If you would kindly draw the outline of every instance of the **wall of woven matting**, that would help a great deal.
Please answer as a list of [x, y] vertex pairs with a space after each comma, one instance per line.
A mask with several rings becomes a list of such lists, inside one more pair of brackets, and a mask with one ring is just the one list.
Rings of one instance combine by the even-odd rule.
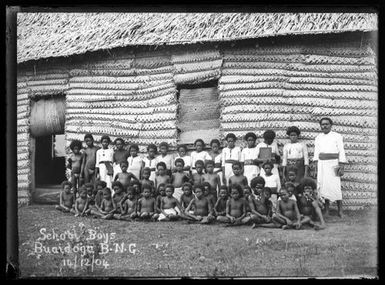
[[268, 46], [250, 49], [229, 49], [223, 51], [222, 75], [219, 81], [219, 94], [222, 105], [222, 116], [221, 125], [224, 136], [231, 131], [240, 137], [249, 131], [254, 131], [261, 141], [264, 130], [271, 129], [276, 131], [278, 143], [282, 151], [283, 144], [288, 142], [285, 129], [293, 124], [302, 130], [301, 139], [306, 142], [312, 158], [314, 150], [314, 139], [320, 132], [319, 119], [324, 116], [332, 117], [334, 123], [333, 130], [342, 134], [349, 164], [342, 179], [343, 203], [351, 209], [356, 209], [365, 205], [377, 204], [377, 165], [377, 72], [374, 53], [369, 46], [357, 44], [334, 44], [322, 43], [322, 45]]
[[68, 64], [27, 65], [19, 70], [17, 115], [18, 123], [18, 189], [28, 189], [31, 178], [29, 134], [30, 97], [66, 93], [66, 111], [65, 132], [68, 146], [73, 139], [83, 140], [85, 133], [91, 132], [97, 141], [106, 133], [113, 139], [123, 137], [127, 142], [139, 144], [141, 153], [151, 143], [168, 142], [172, 147], [178, 143], [178, 104], [176, 97], [178, 84], [199, 84], [203, 82], [219, 79], [218, 87], [220, 106], [220, 139], [231, 131], [241, 138], [249, 131], [255, 132], [261, 142], [263, 130], [270, 129], [276, 130], [278, 143], [281, 148], [288, 141], [285, 131], [288, 126], [295, 125], [302, 129], [301, 139], [306, 142], [312, 158], [314, 147], [314, 139], [320, 132], [318, 121], [322, 116], [330, 116], [336, 124], [332, 128], [343, 135], [349, 164], [343, 177], [343, 192], [344, 204], [351, 209], [377, 204], [377, 73], [374, 53], [370, 47], [363, 43], [346, 42], [329, 44], [275, 45], [249, 48], [241, 47], [193, 50], [187, 46], [146, 52], [135, 52], [131, 49], [120, 49], [107, 54], [95, 53], [90, 55], [73, 57], [62, 60]]

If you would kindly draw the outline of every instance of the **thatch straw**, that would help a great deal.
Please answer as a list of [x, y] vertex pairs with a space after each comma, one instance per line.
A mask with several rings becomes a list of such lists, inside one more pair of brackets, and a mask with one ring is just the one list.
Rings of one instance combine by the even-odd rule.
[[[17, 28], [18, 62], [51, 57], [68, 56], [74, 54], [80, 54], [90, 51], [100, 50], [132, 45], [186, 44], [215, 41], [225, 41], [293, 34], [306, 34], [337, 33], [349, 31], [368, 31], [377, 30], [377, 14], [353, 13], [221, 13], [63, 13], [18, 13]], [[45, 39], [39, 42], [36, 38]]]

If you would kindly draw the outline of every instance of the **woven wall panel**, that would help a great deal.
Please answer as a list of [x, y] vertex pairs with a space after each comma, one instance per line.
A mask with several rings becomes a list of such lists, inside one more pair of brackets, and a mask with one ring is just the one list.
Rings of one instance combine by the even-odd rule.
[[210, 143], [211, 139], [215, 138], [220, 139], [220, 136], [221, 137], [219, 128], [215, 128], [211, 129], [204, 129], [200, 130], [186, 131], [180, 134], [179, 141], [179, 143], [184, 144], [192, 144], [195, 142], [196, 138], [201, 138], [206, 144]]
[[207, 50], [205, 51], [201, 51], [193, 52], [189, 51], [185, 52], [173, 53], [171, 56], [171, 61], [173, 65], [174, 69], [174, 80], [176, 84], [197, 84], [219, 78], [221, 73], [222, 58], [218, 50]]

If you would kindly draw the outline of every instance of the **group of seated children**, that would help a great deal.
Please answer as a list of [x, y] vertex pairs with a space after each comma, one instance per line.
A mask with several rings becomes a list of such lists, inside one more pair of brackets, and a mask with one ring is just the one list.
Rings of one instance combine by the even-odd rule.
[[[56, 208], [64, 212], [70, 212], [78, 216], [92, 216], [96, 218], [124, 220], [128, 221], [137, 220], [168, 221], [185, 220], [189, 223], [196, 223], [207, 224], [215, 222], [222, 223], [226, 226], [245, 225], [250, 224], [253, 228], [260, 227], [289, 229], [291, 228], [300, 229], [302, 225], [308, 225], [317, 229], [325, 229], [325, 223], [321, 211], [322, 205], [316, 195], [316, 182], [310, 178], [304, 178], [300, 184], [295, 183], [295, 176], [281, 188], [275, 210], [271, 199], [272, 189], [265, 186], [265, 178], [258, 176], [251, 180], [250, 186], [247, 184], [239, 183], [238, 178], [230, 179], [229, 186], [221, 185], [217, 196], [210, 183], [202, 179], [199, 183], [181, 182], [182, 193], [179, 198], [175, 198], [175, 186], [168, 181], [163, 181], [156, 180], [158, 188], [154, 188], [153, 184], [132, 179], [126, 188], [120, 181], [113, 181], [112, 186], [114, 191], [113, 195], [104, 181], [97, 181], [95, 190], [92, 183], [87, 183], [79, 188], [79, 195], [76, 199], [71, 189], [71, 181], [62, 182], [62, 191], [60, 195], [60, 203]], [[162, 176], [162, 168], [158, 168], [158, 175]], [[198, 182], [196, 175], [193, 182]], [[180, 180], [180, 178], [175, 178], [171, 181]], [[181, 162], [178, 168], [182, 169]], [[122, 169], [124, 174], [124, 163]]]

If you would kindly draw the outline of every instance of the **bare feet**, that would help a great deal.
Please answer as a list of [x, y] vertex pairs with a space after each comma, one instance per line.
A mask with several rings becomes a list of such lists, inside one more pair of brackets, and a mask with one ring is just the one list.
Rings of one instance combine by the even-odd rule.
[[315, 230], [322, 230], [326, 228], [326, 225], [322, 225], [321, 223], [321, 225], [315, 224], [314, 227]]

